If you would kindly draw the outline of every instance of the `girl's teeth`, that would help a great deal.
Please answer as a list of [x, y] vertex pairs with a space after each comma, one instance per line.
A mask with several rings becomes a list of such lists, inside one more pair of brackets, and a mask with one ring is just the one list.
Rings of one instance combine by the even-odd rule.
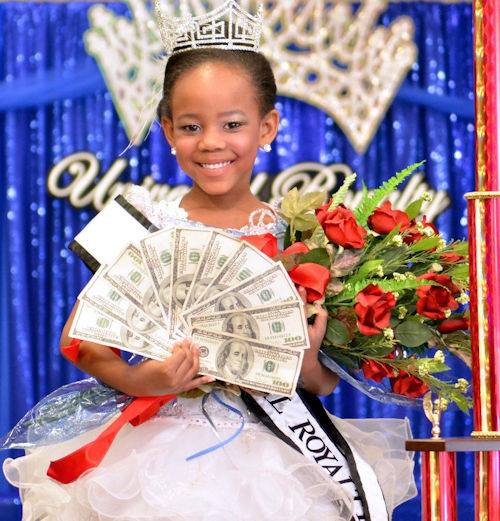
[[202, 162], [201, 166], [204, 168], [213, 169], [221, 168], [230, 164], [230, 161], [226, 161], [224, 162], [208, 164], [203, 164]]

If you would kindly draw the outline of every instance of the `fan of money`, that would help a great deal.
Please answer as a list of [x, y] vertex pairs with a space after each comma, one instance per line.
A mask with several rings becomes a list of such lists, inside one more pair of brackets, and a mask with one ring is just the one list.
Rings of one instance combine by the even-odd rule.
[[301, 300], [292, 281], [282, 264], [274, 261], [251, 245], [215, 229], [176, 227], [155, 232], [128, 244], [113, 260], [101, 265], [79, 296], [79, 306], [70, 333], [71, 337], [94, 342], [160, 361], [169, 356], [174, 342], [188, 336], [200, 347], [200, 373], [233, 384], [265, 392], [291, 396], [295, 390], [305, 349], [309, 347], [306, 321]]

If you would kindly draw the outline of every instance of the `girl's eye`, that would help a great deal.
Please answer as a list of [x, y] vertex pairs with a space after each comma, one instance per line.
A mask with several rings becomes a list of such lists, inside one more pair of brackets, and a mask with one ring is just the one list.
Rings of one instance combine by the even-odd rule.
[[182, 130], [186, 132], [191, 133], [197, 132], [200, 128], [199, 125], [193, 124], [188, 124], [190, 125], [185, 125], [181, 127], [181, 131]]
[[235, 130], [243, 126], [243, 122], [236, 121], [232, 121], [225, 124], [226, 128], [230, 130]]

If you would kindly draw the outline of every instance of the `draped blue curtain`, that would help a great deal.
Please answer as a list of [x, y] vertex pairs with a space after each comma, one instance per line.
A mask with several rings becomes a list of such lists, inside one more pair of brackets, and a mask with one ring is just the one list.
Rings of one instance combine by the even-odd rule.
[[[90, 3], [41, 4], [13, 3], [0, 4], [0, 433], [6, 432], [38, 399], [59, 386], [83, 376], [61, 357], [58, 349], [60, 332], [78, 293], [90, 275], [79, 260], [67, 251], [67, 244], [94, 214], [90, 209], [76, 210], [64, 199], [50, 197], [46, 187], [47, 174], [52, 166], [71, 153], [85, 149], [97, 155], [104, 173], [129, 143], [94, 60], [84, 51], [83, 34], [88, 27], [87, 13]], [[387, 25], [401, 14], [413, 18], [419, 56], [365, 154], [357, 154], [333, 120], [320, 110], [301, 101], [280, 97], [281, 129], [272, 152], [258, 157], [258, 170], [273, 175], [299, 162], [345, 163], [358, 173], [358, 182], [373, 188], [408, 164], [425, 158], [425, 181], [434, 189], [447, 191], [453, 204], [436, 221], [448, 238], [466, 237], [466, 209], [462, 194], [474, 189], [474, 154], [472, 9], [470, 3], [391, 2], [380, 23]], [[119, 180], [139, 183], [149, 174], [156, 182], [174, 184], [190, 182], [171, 157], [160, 130], [155, 126], [142, 146], [128, 150], [125, 156], [131, 163]], [[371, 400], [343, 383], [324, 403], [340, 417], [409, 416], [416, 437], [429, 437], [429, 425], [419, 410], [388, 406]], [[473, 477], [471, 456], [460, 456], [459, 486], [462, 499], [462, 520], [469, 519]], [[471, 418], [453, 409], [444, 414], [443, 435], [468, 435], [472, 429]], [[7, 510], [17, 493], [0, 477], [0, 519], [6, 519]], [[416, 501], [409, 510], [395, 519], [419, 519]], [[125, 4], [106, 4], [117, 12], [127, 13]], [[456, 363], [453, 370], [468, 377], [467, 372]]]

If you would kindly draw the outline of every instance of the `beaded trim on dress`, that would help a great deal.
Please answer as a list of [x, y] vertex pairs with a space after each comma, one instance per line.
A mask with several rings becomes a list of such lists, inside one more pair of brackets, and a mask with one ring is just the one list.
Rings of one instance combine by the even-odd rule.
[[[187, 225], [193, 227], [207, 227], [202, 223], [190, 220], [186, 211], [180, 207], [181, 198], [170, 201], [154, 201], [150, 193], [144, 187], [133, 185], [124, 193], [124, 197], [135, 207], [140, 211], [160, 229], [177, 224]], [[268, 205], [268, 208], [255, 210], [250, 214], [248, 224], [240, 229], [224, 228], [225, 232], [235, 235], [253, 235], [271, 232], [279, 238], [283, 237], [287, 224], [279, 215], [278, 208], [278, 204], [275, 205]]]

